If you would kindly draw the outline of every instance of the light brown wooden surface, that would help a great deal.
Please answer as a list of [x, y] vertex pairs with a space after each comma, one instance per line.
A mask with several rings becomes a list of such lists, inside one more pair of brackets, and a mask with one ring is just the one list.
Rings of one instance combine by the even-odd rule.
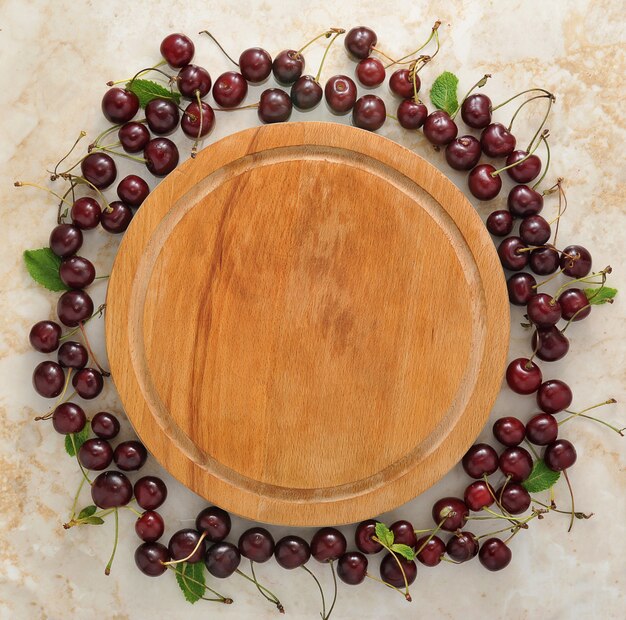
[[326, 123], [293, 123], [243, 131], [208, 147], [165, 179], [142, 206], [122, 242], [109, 283], [106, 314], [107, 346], [114, 381], [127, 413], [142, 441], [167, 470], [198, 494], [230, 511], [257, 521], [295, 525], [327, 525], [353, 522], [399, 506], [429, 487], [455, 465], [484, 425], [501, 384], [509, 336], [508, 304], [504, 280], [490, 237], [469, 202], [445, 176], [412, 152], [384, 138], [354, 128]]

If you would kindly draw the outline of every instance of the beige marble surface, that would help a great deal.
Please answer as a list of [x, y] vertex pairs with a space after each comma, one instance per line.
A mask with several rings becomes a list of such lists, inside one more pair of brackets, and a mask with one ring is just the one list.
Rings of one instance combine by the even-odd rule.
[[[621, 104], [625, 95], [623, 3], [616, 0], [465, 2], [430, 3], [420, 0], [409, 3], [389, 0], [350, 2], [221, 2], [89, 2], [1, 0], [0, 9], [0, 81], [3, 89], [0, 122], [0, 208], [2, 227], [0, 259], [0, 619], [70, 619], [90, 616], [113, 619], [182, 618], [271, 618], [276, 614], [243, 580], [235, 578], [218, 586], [237, 600], [231, 608], [199, 603], [193, 607], [184, 602], [172, 577], [150, 580], [137, 573], [131, 554], [136, 543], [131, 515], [124, 515], [119, 553], [110, 578], [102, 574], [112, 543], [112, 523], [101, 528], [62, 530], [79, 478], [75, 463], [64, 454], [62, 442], [49, 425], [31, 421], [50, 404], [32, 393], [29, 375], [40, 357], [28, 347], [27, 332], [33, 321], [54, 316], [55, 296], [31, 283], [21, 263], [21, 250], [45, 245], [54, 220], [54, 206], [41, 194], [11, 187], [15, 179], [46, 181], [45, 171], [84, 128], [92, 136], [105, 126], [98, 106], [107, 80], [121, 78], [157, 61], [160, 39], [171, 31], [195, 32], [210, 27], [232, 51], [257, 43], [272, 51], [295, 46], [327, 26], [372, 25], [382, 45], [393, 56], [408, 51], [425, 36], [435, 18], [441, 18], [443, 48], [436, 62], [422, 73], [426, 85], [445, 68], [460, 75], [462, 91], [486, 71], [494, 75], [487, 89], [495, 102], [526, 87], [541, 86], [556, 91], [557, 101], [552, 118], [553, 176], [565, 176], [571, 206], [562, 224], [562, 241], [579, 242], [592, 249], [595, 267], [614, 265], [613, 283], [624, 290], [624, 132]], [[420, 567], [412, 605], [374, 583], [355, 589], [341, 586], [335, 619], [453, 618], [477, 619], [487, 617], [518, 619], [624, 618], [626, 507], [624, 440], [592, 422], [576, 421], [565, 432], [578, 446], [579, 461], [571, 473], [579, 508], [596, 513], [591, 520], [577, 523], [569, 535], [565, 516], [551, 515], [512, 542], [513, 562], [505, 572], [488, 573], [476, 562], [461, 566]], [[595, 308], [590, 319], [571, 328], [571, 352], [564, 361], [544, 366], [546, 376], [563, 378], [574, 386], [574, 407], [581, 408], [612, 396], [624, 402], [624, 305], [622, 297], [612, 307]], [[282, 596], [290, 618], [316, 618], [318, 598], [309, 577], [299, 570], [287, 575], [272, 565], [258, 569], [266, 582]], [[390, 521], [401, 514], [423, 528], [435, 497], [461, 491], [465, 480], [457, 467], [435, 488], [385, 518]], [[169, 532], [187, 524], [204, 502], [169, 479], [171, 493], [164, 510]], [[84, 251], [102, 274], [109, 270], [117, 241], [93, 232]], [[493, 419], [507, 413], [526, 417], [534, 411], [532, 398], [514, 397], [504, 389], [492, 412]], [[419, 135], [408, 135], [390, 122], [381, 131], [444, 167], [441, 154], [434, 153]], [[209, 142], [257, 122], [254, 111], [221, 115]], [[196, 36], [198, 62], [217, 75], [229, 66], [210, 41]], [[528, 350], [527, 336], [519, 326], [521, 312], [513, 311], [511, 357]], [[325, 74], [354, 71], [340, 47], [331, 56]], [[537, 110], [517, 125], [522, 141], [530, 137]], [[119, 410], [115, 392], [109, 386], [99, 406]], [[614, 420], [626, 418], [619, 404], [601, 413]], [[101, 325], [91, 327], [98, 351], [103, 352]], [[306, 118], [329, 119], [323, 105]], [[566, 490], [559, 485], [556, 499], [566, 508]], [[313, 568], [329, 587], [330, 575], [318, 566]], [[317, 64], [321, 47], [309, 56], [311, 68]], [[554, 214], [556, 202], [548, 198], [545, 213]], [[94, 288], [96, 300], [104, 296], [103, 284]], [[484, 217], [495, 204], [479, 207]], [[247, 525], [237, 520], [234, 535]], [[160, 472], [158, 465], [150, 462], [149, 471]], [[451, 177], [465, 187], [460, 174]]]

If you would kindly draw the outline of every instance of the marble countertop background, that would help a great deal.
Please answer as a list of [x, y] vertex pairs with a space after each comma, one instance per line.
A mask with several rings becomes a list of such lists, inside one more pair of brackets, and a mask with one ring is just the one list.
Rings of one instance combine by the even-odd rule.
[[[616, 0], [476, 2], [453, 1], [435, 4], [420, 0], [409, 3], [387, 0], [352, 2], [240, 2], [124, 1], [4, 0], [0, 1], [0, 82], [3, 88], [0, 121], [0, 215], [3, 223], [0, 258], [0, 619], [71, 619], [91, 616], [116, 620], [158, 618], [272, 618], [277, 614], [244, 580], [235, 578], [217, 585], [237, 601], [231, 608], [200, 602], [193, 607], [184, 602], [172, 576], [149, 580], [134, 569], [133, 550], [137, 543], [130, 515], [123, 515], [119, 552], [110, 577], [102, 575], [113, 538], [112, 524], [62, 530], [80, 477], [75, 462], [64, 454], [62, 439], [47, 424], [32, 422], [51, 405], [33, 393], [29, 377], [40, 356], [28, 347], [27, 333], [35, 321], [54, 316], [56, 296], [31, 283], [22, 265], [21, 251], [46, 245], [55, 216], [53, 203], [35, 191], [11, 187], [17, 179], [47, 183], [45, 169], [61, 156], [83, 128], [92, 136], [106, 126], [99, 105], [107, 80], [123, 78], [158, 61], [160, 40], [171, 31], [186, 32], [196, 40], [197, 60], [215, 77], [230, 66], [211, 42], [195, 33], [210, 28], [230, 51], [260, 44], [272, 52], [299, 45], [328, 26], [370, 25], [378, 32], [380, 45], [394, 57], [407, 52], [426, 38], [434, 19], [442, 19], [440, 56], [421, 73], [426, 87], [444, 69], [459, 74], [463, 92], [486, 71], [494, 75], [485, 90], [495, 102], [526, 88], [539, 85], [555, 92], [558, 100], [549, 123], [553, 156], [552, 177], [565, 176], [570, 207], [561, 225], [561, 241], [582, 243], [592, 251], [596, 269], [611, 263], [615, 270], [612, 282], [624, 292], [624, 211], [623, 114], [625, 61], [623, 3]], [[512, 541], [513, 561], [506, 571], [490, 574], [475, 561], [460, 567], [445, 563], [434, 569], [419, 566], [413, 605], [373, 582], [356, 589], [341, 584], [335, 619], [458, 618], [559, 619], [624, 618], [626, 534], [625, 440], [593, 422], [575, 420], [565, 434], [576, 443], [580, 459], [571, 472], [578, 508], [595, 514], [567, 533], [567, 516], [551, 514]], [[564, 361], [544, 366], [544, 376], [562, 378], [573, 385], [576, 410], [611, 397], [624, 401], [624, 301], [620, 296], [614, 305], [594, 308], [591, 318], [568, 329], [572, 348]], [[275, 565], [259, 567], [259, 577], [280, 594], [290, 618], [317, 618], [319, 603], [312, 581], [302, 570], [286, 575]], [[417, 527], [430, 527], [429, 510], [435, 497], [462, 492], [466, 482], [458, 466], [433, 489], [383, 519], [410, 518]], [[204, 502], [166, 476], [171, 493], [163, 509], [170, 533], [189, 524]], [[100, 273], [108, 273], [118, 240], [95, 232], [84, 247]], [[433, 151], [419, 134], [409, 135], [389, 121], [380, 133], [403, 143], [446, 170], [442, 155]], [[503, 389], [492, 413], [492, 420], [509, 413], [526, 419], [534, 410], [533, 398], [515, 397]], [[257, 122], [254, 110], [221, 115], [208, 143]], [[513, 311], [511, 358], [528, 351], [528, 335], [518, 326], [523, 313]], [[353, 66], [339, 45], [332, 53], [324, 73], [353, 72]], [[522, 142], [532, 136], [537, 110], [516, 125]], [[109, 386], [97, 407], [121, 411], [113, 388]], [[613, 420], [626, 421], [624, 409], [618, 404], [599, 413]], [[91, 327], [98, 352], [105, 354], [101, 326]], [[323, 104], [306, 119], [331, 119]], [[568, 506], [566, 489], [560, 484], [556, 498], [563, 509]], [[322, 46], [307, 56], [310, 68], [317, 66]], [[330, 585], [330, 572], [314, 567], [327, 589]], [[483, 217], [506, 199], [478, 207]], [[232, 533], [236, 537], [248, 524], [237, 519]], [[556, 199], [547, 199], [545, 213], [555, 214]], [[96, 301], [103, 299], [105, 284], [94, 287]], [[153, 460], [146, 470], [163, 474]], [[247, 101], [254, 101], [259, 89], [252, 88]], [[465, 188], [461, 174], [450, 177]], [[393, 101], [385, 86], [383, 98]]]

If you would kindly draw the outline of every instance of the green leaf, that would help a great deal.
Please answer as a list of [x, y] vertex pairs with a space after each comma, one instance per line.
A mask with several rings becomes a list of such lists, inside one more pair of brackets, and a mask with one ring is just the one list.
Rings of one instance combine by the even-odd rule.
[[204, 562], [199, 562], [191, 564], [186, 562], [174, 566], [177, 582], [183, 593], [185, 598], [189, 603], [193, 604], [199, 600], [204, 596], [205, 588], [205, 583]]
[[458, 79], [452, 72], [445, 71], [435, 79], [430, 92], [430, 97], [432, 102], [438, 109], [446, 111], [450, 115], [454, 113], [458, 107], [457, 91], [458, 85]]
[[49, 290], [54, 291], [64, 291], [70, 289], [63, 282], [59, 275], [59, 268], [61, 264], [61, 258], [55, 255], [49, 247], [44, 248], [24, 251], [23, 256], [26, 267], [32, 279]]
[[388, 527], [384, 524], [377, 521], [375, 530], [376, 532], [376, 536], [383, 545], [387, 547], [391, 547], [394, 543], [394, 535]]
[[549, 469], [543, 460], [536, 460], [530, 475], [522, 484], [525, 489], [530, 493], [536, 493], [550, 489], [560, 478], [560, 473]]
[[[87, 424], [83, 429], [83, 430], [77, 433], [73, 434], [74, 438], [74, 442], [77, 452], [84, 442], [88, 439], [89, 435], [89, 427]], [[72, 457], [76, 456], [76, 454], [72, 440], [71, 434], [67, 434], [65, 438], [65, 448], [67, 453]]]
[[158, 98], [170, 99], [178, 103], [180, 102], [180, 93], [170, 90], [158, 83], [150, 80], [140, 79], [136, 79], [126, 84], [126, 88], [136, 94], [139, 100], [140, 105], [143, 109], [151, 100]]
[[104, 523], [104, 521], [101, 517], [92, 516], [86, 518], [81, 521], [82, 524], [93, 525], [100, 525]]
[[81, 510], [81, 511], [78, 516], [78, 519], [83, 519], [89, 517], [90, 517], [95, 513], [97, 509], [95, 505], [90, 505]]
[[599, 288], [587, 288], [583, 289], [586, 296], [591, 306], [592, 305], [598, 305], [608, 303], [612, 303], [613, 298], [615, 297], [618, 291], [614, 288], [603, 286]]
[[395, 543], [391, 546], [391, 550], [404, 558], [409, 561], [413, 560], [417, 557], [413, 549], [407, 545]]

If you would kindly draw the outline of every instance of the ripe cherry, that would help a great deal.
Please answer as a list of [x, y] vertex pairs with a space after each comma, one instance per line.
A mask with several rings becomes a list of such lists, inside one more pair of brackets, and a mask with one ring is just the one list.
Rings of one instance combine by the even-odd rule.
[[487, 444], [483, 443], [477, 443], [469, 448], [463, 457], [462, 462], [463, 469], [471, 477], [477, 479], [481, 478], [485, 475], [490, 475], [496, 471], [498, 467], [498, 456], [494, 448]]
[[420, 549], [420, 550], [416, 557], [419, 562], [424, 565], [430, 567], [437, 566], [442, 560], [442, 556], [445, 554], [446, 548], [445, 544], [442, 539], [437, 536], [424, 536], [416, 541], [416, 549]]
[[518, 418], [511, 416], [506, 416], [496, 420], [492, 429], [494, 436], [499, 442], [508, 447], [513, 447], [518, 445], [525, 439], [525, 426]]
[[180, 118], [179, 108], [171, 99], [159, 98], [155, 98], [148, 102], [145, 108], [146, 119], [148, 126], [153, 133], [159, 135], [167, 135], [173, 132], [177, 128]]
[[193, 64], [188, 64], [179, 71], [176, 80], [178, 88], [182, 96], [195, 101], [197, 97], [203, 98], [210, 92], [212, 83], [210, 75], [206, 69], [200, 66]]
[[367, 575], [368, 561], [365, 555], [357, 551], [354, 551], [345, 553], [339, 558], [337, 566], [337, 575], [343, 582], [349, 585], [357, 585], [363, 582]]
[[499, 193], [502, 187], [502, 181], [499, 175], [492, 175], [496, 171], [495, 167], [490, 164], [481, 164], [474, 167], [468, 175], [468, 187], [473, 196], [480, 200], [485, 201], [495, 198]]
[[173, 33], [164, 38], [160, 46], [160, 53], [169, 65], [173, 68], [181, 68], [190, 63], [193, 58], [195, 51], [195, 47], [190, 38], [183, 34], [177, 33]]
[[318, 105], [322, 98], [323, 92], [319, 83], [312, 75], [302, 75], [293, 85], [290, 94], [293, 105], [300, 110], [309, 110]]
[[289, 570], [301, 567], [308, 562], [311, 556], [311, 551], [307, 542], [298, 536], [293, 535], [289, 535], [280, 539], [276, 544], [274, 554], [277, 562], [281, 567]]
[[139, 176], [131, 174], [123, 178], [117, 186], [117, 194], [121, 201], [130, 207], [137, 208], [141, 205], [150, 193], [150, 189], [146, 181]]
[[542, 381], [542, 373], [538, 366], [526, 358], [517, 358], [508, 365], [506, 373], [506, 381], [511, 390], [519, 394], [527, 395], [536, 392], [540, 386]]
[[137, 548], [135, 552], [135, 562], [140, 571], [145, 575], [153, 577], [159, 576], [167, 571], [167, 565], [164, 563], [170, 560], [170, 556], [166, 547], [160, 543], [156, 542], [145, 542]]
[[139, 538], [146, 542], [155, 542], [163, 535], [165, 527], [163, 519], [159, 513], [154, 511], [148, 510], [143, 513], [135, 522], [135, 532]]
[[263, 563], [267, 561], [272, 557], [275, 547], [275, 542], [271, 533], [264, 528], [257, 526], [245, 531], [239, 538], [238, 547], [242, 556], [254, 562]]
[[98, 475], [93, 482], [91, 488], [91, 493], [94, 504], [100, 508], [105, 509], [120, 507], [128, 504], [132, 497], [132, 485], [126, 476], [122, 473], [117, 471], [109, 470]]
[[[414, 582], [417, 575], [417, 568], [415, 562], [407, 560], [400, 556], [395, 555], [391, 553], [387, 553], [383, 558], [380, 565], [380, 575], [383, 581], [397, 588], [405, 588], [405, 576], [406, 578], [406, 584], [410, 585]], [[399, 563], [402, 565], [403, 573], [400, 569]]]
[[121, 124], [130, 121], [135, 115], [139, 108], [139, 100], [136, 94], [126, 89], [115, 87], [109, 89], [105, 94], [102, 100], [102, 110], [105, 117], [111, 122], [115, 124]]
[[72, 290], [62, 294], [57, 303], [57, 314], [61, 323], [69, 327], [76, 327], [80, 323], [86, 320], [93, 314], [94, 308], [93, 302], [91, 298], [86, 292], [79, 290]]
[[208, 135], [212, 130], [215, 124], [215, 115], [212, 108], [205, 102], [201, 102], [202, 114], [200, 111], [200, 107], [197, 102], [192, 101], [185, 109], [181, 122], [181, 128], [185, 135], [193, 139], [197, 139]]
[[454, 560], [458, 562], [464, 562], [470, 560], [478, 554], [479, 550], [479, 545], [478, 540], [474, 534], [466, 531], [456, 533], [451, 537], [446, 546], [447, 554]]
[[143, 150], [150, 140], [150, 133], [148, 129], [143, 123], [133, 122], [129, 122], [122, 126], [118, 132], [118, 138], [124, 150], [129, 153], [137, 153]]
[[175, 144], [167, 138], [156, 138], [149, 141], [144, 150], [143, 154], [146, 161], [146, 166], [149, 171], [156, 176], [165, 176], [175, 169], [179, 160], [179, 153]]
[[405, 129], [414, 130], [422, 127], [428, 115], [428, 111], [425, 105], [417, 102], [412, 99], [404, 99], [399, 105], [397, 111], [397, 116], [399, 124]]
[[513, 271], [519, 271], [527, 265], [528, 261], [528, 252], [524, 251], [527, 247], [518, 236], [511, 236], [504, 239], [499, 245], [497, 250], [502, 266], [506, 269]]
[[564, 274], [573, 278], [582, 278], [590, 273], [592, 265], [592, 259], [588, 250], [582, 246], [578, 245], [571, 245], [564, 248], [561, 255], [560, 264]]
[[521, 447], [517, 446], [508, 448], [500, 455], [499, 463], [500, 469], [505, 476], [509, 477], [514, 482], [520, 483], [527, 479], [531, 472], [533, 467], [532, 457], [528, 451]]
[[59, 276], [62, 281], [68, 288], [77, 289], [82, 289], [87, 287], [94, 281], [96, 273], [93, 264], [88, 259], [78, 256], [72, 256], [63, 259], [59, 268]]
[[549, 380], [541, 384], [537, 392], [537, 403], [541, 410], [550, 414], [555, 414], [568, 408], [571, 404], [573, 396], [571, 390], [567, 384], [559, 380]]
[[91, 421], [91, 428], [95, 435], [103, 439], [111, 440], [119, 434], [120, 428], [120, 423], [116, 416], [108, 412], [101, 411], [95, 414]]
[[537, 329], [533, 334], [531, 345], [536, 353], [537, 357], [543, 361], [550, 362], [557, 361], [563, 358], [569, 350], [569, 339], [555, 326]]
[[81, 163], [81, 171], [84, 178], [86, 180], [98, 189], [102, 190], [107, 188], [115, 181], [117, 174], [117, 169], [114, 161], [108, 154], [101, 152], [92, 152], [83, 159]]
[[490, 484], [482, 480], [476, 480], [465, 489], [464, 496], [464, 501], [470, 510], [476, 512], [481, 511], [483, 508], [491, 506], [494, 502], [494, 492]]
[[361, 85], [367, 88], [373, 88], [379, 86], [385, 79], [386, 75], [384, 65], [378, 58], [369, 57], [359, 61], [356, 67], [355, 73], [358, 80]]
[[114, 201], [109, 204], [109, 208], [103, 211], [100, 222], [103, 229], [112, 234], [120, 234], [126, 231], [133, 217], [133, 213], [129, 206], [120, 201]]
[[469, 509], [461, 499], [453, 497], [448, 497], [438, 500], [434, 505], [432, 511], [432, 517], [436, 524], [440, 525], [441, 529], [448, 531], [456, 531], [464, 526], [469, 515]]
[[535, 190], [525, 185], [515, 185], [509, 192], [507, 200], [507, 206], [512, 215], [519, 217], [524, 217], [537, 214], [543, 209], [543, 195]]
[[368, 554], [375, 554], [382, 550], [382, 546], [378, 541], [372, 540], [376, 535], [376, 520], [370, 519], [360, 523], [356, 528], [355, 537], [355, 542], [358, 549], [362, 552]]
[[376, 33], [372, 29], [363, 26], [353, 28], [346, 33], [344, 40], [345, 48], [352, 57], [358, 59], [364, 59], [368, 57], [378, 41]]
[[515, 137], [511, 134], [505, 126], [500, 123], [492, 123], [485, 128], [481, 134], [480, 140], [482, 149], [485, 154], [490, 157], [504, 157], [510, 155], [515, 148], [516, 141]]
[[416, 541], [417, 541], [414, 529], [412, 524], [405, 520], [398, 520], [391, 525], [390, 529], [394, 536], [394, 543], [404, 544], [415, 549]]
[[62, 334], [62, 329], [56, 322], [47, 320], [36, 323], [31, 329], [29, 335], [29, 340], [32, 347], [37, 351], [44, 353], [49, 353], [55, 351], [59, 346], [60, 338]]
[[372, 131], [378, 130], [384, 123], [386, 119], [386, 111], [385, 104], [382, 99], [375, 95], [364, 95], [357, 100], [352, 111], [352, 117], [353, 123], [356, 127]]
[[532, 275], [525, 272], [511, 274], [507, 281], [507, 287], [510, 303], [519, 306], [526, 306], [531, 297], [535, 295], [536, 280]]
[[61, 224], [52, 229], [49, 240], [49, 246], [54, 254], [62, 258], [73, 255], [82, 247], [83, 237], [81, 230], [76, 226], [69, 224]]
[[545, 293], [539, 293], [531, 297], [527, 305], [527, 313], [529, 320], [539, 328], [546, 328], [554, 325], [561, 319], [561, 308], [559, 303], [551, 296]]
[[241, 560], [240, 552], [236, 546], [227, 542], [220, 542], [214, 544], [206, 551], [205, 564], [208, 571], [211, 575], [217, 578], [229, 578], [237, 569]]
[[559, 266], [559, 254], [553, 247], [542, 247], [531, 251], [529, 258], [528, 265], [533, 272], [538, 275], [548, 275], [556, 272]]
[[113, 450], [108, 441], [97, 438], [92, 438], [86, 440], [81, 446], [78, 451], [78, 460], [85, 469], [99, 471], [106, 469], [111, 464], [113, 457]]
[[296, 82], [301, 76], [304, 70], [305, 64], [304, 56], [295, 50], [283, 50], [276, 55], [272, 64], [272, 71], [277, 82], [283, 86], [287, 86]]
[[274, 88], [270, 88], [263, 91], [259, 100], [258, 115], [259, 119], [264, 123], [273, 123], [286, 121], [290, 118], [292, 111], [292, 103], [288, 94], [283, 90]]
[[559, 295], [558, 302], [561, 307], [562, 317], [566, 320], [579, 321], [585, 318], [590, 314], [591, 306], [587, 297], [583, 290], [576, 288], [569, 288]]
[[246, 97], [248, 90], [248, 83], [242, 74], [234, 71], [230, 71], [220, 75], [216, 80], [213, 86], [212, 92], [214, 100], [220, 107], [228, 109], [234, 108], [240, 105]]
[[98, 370], [91, 368], [84, 368], [77, 371], [72, 378], [72, 384], [75, 390], [80, 397], [86, 400], [90, 400], [95, 398], [102, 392], [103, 386], [103, 379], [102, 375]]
[[526, 244], [540, 246], [548, 242], [551, 235], [551, 228], [549, 223], [540, 215], [531, 215], [524, 218], [520, 224], [519, 235], [520, 237]]
[[447, 163], [455, 170], [470, 170], [477, 165], [481, 155], [481, 149], [480, 142], [474, 137], [470, 135], [466, 135], [455, 139], [448, 143], [445, 150], [445, 155]]
[[424, 134], [428, 141], [435, 146], [444, 146], [456, 138], [458, 132], [458, 128], [455, 122], [450, 117], [448, 113], [442, 110], [436, 110], [427, 116], [424, 122], [423, 129]]
[[496, 210], [489, 215], [486, 221], [486, 225], [487, 229], [492, 235], [500, 237], [505, 237], [511, 233], [514, 223], [514, 218], [508, 210]]
[[317, 531], [312, 538], [310, 546], [312, 556], [319, 562], [330, 562], [336, 560], [346, 552], [347, 544], [345, 536], [340, 531], [335, 528], [330, 527], [326, 527]]
[[134, 489], [134, 495], [138, 505], [145, 510], [154, 510], [161, 506], [165, 501], [167, 497], [167, 487], [161, 479], [155, 476], [144, 476], [135, 482]]
[[549, 468], [554, 471], [562, 471], [572, 466], [577, 461], [577, 453], [572, 443], [564, 439], [558, 439], [547, 446], [544, 455], [544, 461]]
[[527, 511], [531, 503], [531, 497], [527, 490], [520, 484], [509, 481], [496, 491], [496, 496], [500, 505], [509, 513], [513, 515], [518, 515]]
[[89, 230], [97, 227], [100, 220], [102, 210], [98, 202], [94, 199], [90, 197], [81, 197], [74, 202], [70, 210], [70, 216], [73, 224], [82, 230]]
[[83, 409], [75, 403], [69, 402], [65, 402], [57, 406], [54, 411], [52, 417], [53, 426], [56, 431], [61, 434], [66, 434], [77, 433], [83, 430], [86, 423], [86, 416]]
[[207, 540], [211, 542], [220, 542], [226, 538], [230, 532], [231, 528], [231, 519], [229, 514], [224, 510], [216, 506], [211, 506], [204, 509], [197, 515], [196, 522], [196, 529], [202, 533], [206, 533]]
[[118, 444], [115, 449], [114, 454], [114, 459], [117, 466], [124, 471], [134, 471], [138, 470], [145, 464], [147, 457], [147, 451], [143, 444], [135, 440], [130, 440]]
[[272, 70], [272, 59], [268, 52], [261, 48], [257, 47], [253, 47], [243, 51], [239, 58], [239, 70], [248, 83], [258, 84], [266, 80]]
[[336, 75], [328, 79], [324, 88], [324, 96], [330, 110], [335, 114], [344, 114], [348, 112], [353, 108], [357, 98], [357, 88], [355, 83], [350, 77], [343, 75]]
[[553, 415], [546, 413], [537, 413], [526, 423], [526, 436], [529, 441], [536, 445], [547, 445], [555, 441], [558, 436], [558, 423]]
[[511, 551], [503, 541], [497, 538], [489, 538], [483, 542], [480, 548], [479, 555], [479, 560], [484, 567], [491, 571], [497, 571], [503, 569], [510, 563], [512, 555]]
[[482, 129], [488, 126], [491, 121], [491, 110], [492, 104], [490, 98], [483, 94], [478, 93], [469, 95], [463, 102], [461, 108], [461, 116], [464, 122], [470, 127], [477, 129]]
[[[419, 75], [415, 74], [413, 79], [410, 71], [407, 69], [398, 69], [391, 74], [389, 81], [389, 85], [390, 89], [394, 94], [403, 99], [412, 98], [420, 89], [421, 83]], [[414, 87], [413, 80], [415, 78], [415, 85]]]
[[205, 540], [201, 540], [201, 534], [194, 529], [186, 528], [177, 531], [171, 537], [168, 544], [168, 548], [169, 554], [173, 560], [181, 560], [188, 557], [185, 561], [189, 563], [195, 563], [203, 561], [206, 549], [206, 544]]
[[532, 154], [527, 157], [528, 152], [523, 150], [514, 150], [506, 159], [506, 166], [516, 165], [507, 169], [507, 173], [511, 179], [518, 183], [528, 183], [535, 179], [541, 171], [542, 164], [540, 159], [537, 155]]

